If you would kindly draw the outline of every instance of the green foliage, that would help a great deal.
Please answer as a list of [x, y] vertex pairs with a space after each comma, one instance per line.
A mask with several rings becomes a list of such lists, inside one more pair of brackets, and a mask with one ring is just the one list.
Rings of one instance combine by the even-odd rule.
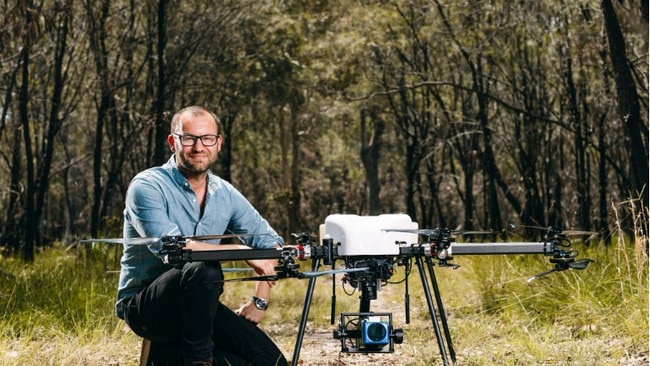
[[3, 314], [0, 327], [3, 337], [28, 337], [37, 339], [59, 333], [76, 332], [86, 329], [100, 330], [110, 325], [111, 310], [114, 302], [116, 275], [106, 272], [104, 264], [100, 261], [84, 260], [82, 256], [57, 250], [47, 250], [40, 254], [38, 263], [26, 266], [13, 258], [2, 258], [3, 271], [0, 280], [0, 288], [2, 292], [0, 299], [0, 308]]

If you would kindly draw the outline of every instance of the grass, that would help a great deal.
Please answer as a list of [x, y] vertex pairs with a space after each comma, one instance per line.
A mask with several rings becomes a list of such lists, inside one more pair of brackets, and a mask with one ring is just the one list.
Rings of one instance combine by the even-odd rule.
[[[647, 238], [638, 236], [627, 241], [622, 235], [610, 243], [593, 244], [580, 249], [582, 257], [596, 260], [586, 270], [557, 272], [529, 283], [526, 278], [551, 268], [547, 258], [539, 256], [501, 256], [459, 257], [454, 260], [460, 269], [435, 268], [459, 365], [648, 365], [648, 259], [646, 253]], [[35, 264], [25, 265], [13, 258], [0, 258], [0, 365], [137, 365], [141, 341], [113, 314], [113, 304], [117, 279], [114, 251], [100, 245], [88, 250], [66, 251], [57, 247], [38, 253]], [[411, 324], [405, 324], [403, 285], [384, 286], [371, 310], [394, 312], [394, 325], [404, 329], [405, 339], [391, 355], [339, 355], [340, 344], [331, 335], [337, 324], [330, 325], [331, 278], [320, 277], [317, 281], [301, 356], [304, 365], [335, 365], [343, 356], [345, 365], [363, 364], [370, 359], [374, 364], [431, 365], [441, 364], [438, 348], [417, 273], [409, 276]], [[307, 284], [306, 280], [281, 280], [274, 290], [269, 312], [262, 325], [290, 358], [292, 354]], [[232, 282], [221, 300], [235, 308], [252, 293], [252, 282]], [[337, 285], [337, 316], [342, 311], [358, 311], [358, 293], [347, 297]], [[399, 280], [404, 275], [401, 268], [394, 277]]]

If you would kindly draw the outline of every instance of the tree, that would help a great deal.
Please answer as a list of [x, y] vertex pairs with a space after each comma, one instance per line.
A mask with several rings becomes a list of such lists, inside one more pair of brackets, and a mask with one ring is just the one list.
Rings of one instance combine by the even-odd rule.
[[649, 179], [648, 172], [649, 168], [648, 145], [648, 125], [644, 126], [638, 95], [627, 55], [625, 39], [622, 33], [616, 12], [611, 0], [601, 0], [601, 7], [609, 48], [609, 54], [614, 73], [619, 121], [627, 133], [627, 143], [624, 145], [628, 147], [630, 180], [628, 184], [629, 194], [638, 196], [646, 209], [650, 207], [648, 199]]
[[[360, 137], [361, 143], [360, 154], [366, 173], [366, 179], [368, 186], [368, 213], [371, 215], [377, 215], [382, 213], [379, 195], [380, 191], [379, 170], [379, 161], [382, 148], [382, 138], [385, 128], [385, 123], [379, 115], [377, 106], [371, 106], [369, 114], [365, 105], [362, 105], [360, 113]], [[370, 134], [367, 129], [368, 118], [372, 126]]]

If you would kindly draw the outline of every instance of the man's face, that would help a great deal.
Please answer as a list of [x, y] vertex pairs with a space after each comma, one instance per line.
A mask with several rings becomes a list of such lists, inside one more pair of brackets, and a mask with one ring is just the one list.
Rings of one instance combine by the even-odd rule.
[[[208, 146], [204, 145], [204, 141], [197, 137], [206, 136], [211, 136], [203, 138], [206, 140], [218, 134], [216, 123], [210, 115], [206, 113], [195, 116], [185, 114], [181, 120], [181, 131], [176, 131], [168, 137], [168, 142], [176, 157], [176, 161], [179, 168], [186, 176], [194, 176], [203, 174], [216, 164], [218, 153], [221, 148], [222, 139], [221, 135], [216, 137], [216, 143], [212, 146]], [[195, 142], [190, 146], [186, 146], [188, 137], [195, 137]], [[185, 136], [185, 144], [181, 143], [182, 137], [179, 136]]]

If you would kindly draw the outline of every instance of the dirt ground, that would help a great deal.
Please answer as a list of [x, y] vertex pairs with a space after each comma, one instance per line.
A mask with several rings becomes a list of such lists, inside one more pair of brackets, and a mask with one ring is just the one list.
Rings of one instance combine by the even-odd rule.
[[[402, 301], [383, 301], [384, 296], [371, 304], [373, 310], [392, 313], [395, 326], [404, 329], [404, 343], [395, 345], [395, 351], [391, 353], [342, 353], [340, 340], [334, 338], [333, 333], [339, 324], [315, 327], [308, 322], [300, 351], [299, 366], [348, 366], [377, 365], [396, 366], [400, 365], [419, 366], [444, 365], [430, 317], [421, 315], [429, 312], [425, 309], [412, 308], [410, 316], [411, 320], [410, 324], [405, 324], [405, 307]], [[485, 343], [469, 345], [461, 339], [455, 340], [452, 334], [452, 342], [456, 355], [456, 365], [462, 366], [505, 365], [575, 366], [592, 365], [648, 366], [650, 362], [647, 350], [623, 356], [603, 356], [601, 351], [610, 348], [625, 349], [625, 340], [609, 339], [606, 335], [596, 338], [568, 340], [562, 344], [550, 344], [547, 361], [539, 362], [540, 355], [524, 355], [521, 346], [510, 346], [497, 339]], [[296, 339], [276, 339], [290, 362], [293, 356]], [[452, 314], [448, 321], [450, 329], [465, 320], [456, 318]], [[287, 334], [286, 330], [278, 330], [278, 334]], [[395, 287], [389, 288], [383, 290], [396, 291]], [[600, 343], [602, 347], [596, 345]]]

